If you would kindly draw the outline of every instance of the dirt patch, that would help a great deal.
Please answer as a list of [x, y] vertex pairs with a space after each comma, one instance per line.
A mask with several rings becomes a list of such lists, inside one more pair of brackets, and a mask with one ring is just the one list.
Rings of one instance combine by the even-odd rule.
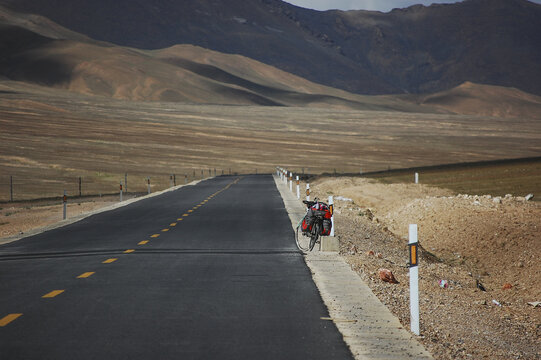
[[[36, 201], [32, 202], [10, 203], [0, 203], [0, 239], [17, 235], [22, 235], [31, 230], [41, 228], [61, 221], [63, 217], [63, 205], [57, 201]], [[117, 202], [111, 197], [81, 199], [68, 203], [67, 212], [68, 219], [72, 217], [108, 206]]]
[[[331, 194], [352, 199], [352, 201], [336, 200], [336, 231], [340, 239], [341, 253], [351, 265], [405, 326], [409, 327], [409, 295], [407, 238], [408, 224], [418, 223], [420, 243], [423, 247], [420, 270], [421, 340], [436, 359], [540, 359], [539, 340], [541, 333], [541, 308], [535, 308], [527, 303], [541, 300], [541, 273], [539, 237], [541, 225], [541, 204], [527, 201], [520, 197], [503, 197], [456, 195], [447, 190], [412, 184], [383, 184], [367, 179], [342, 178], [338, 179], [321, 179], [311, 184], [314, 195], [324, 199]], [[377, 274], [380, 268], [389, 268], [400, 283], [396, 284], [383, 283]], [[447, 287], [440, 287], [439, 280], [447, 280]], [[486, 291], [482, 291], [477, 284], [481, 284]]]

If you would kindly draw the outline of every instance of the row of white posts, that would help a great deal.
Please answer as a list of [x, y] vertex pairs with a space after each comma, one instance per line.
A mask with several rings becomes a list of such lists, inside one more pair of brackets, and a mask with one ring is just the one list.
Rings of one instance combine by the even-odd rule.
[[[418, 264], [418, 229], [417, 224], [409, 224], [409, 269], [410, 291], [410, 321], [411, 331], [418, 336], [420, 335], [419, 302]], [[289, 182], [290, 191], [292, 191], [293, 174], [282, 168], [277, 168], [277, 175], [285, 185]], [[306, 184], [306, 200], [310, 202], [310, 188], [309, 184]], [[297, 189], [297, 198], [300, 199], [299, 176], [296, 177]], [[329, 205], [331, 208], [331, 212], [333, 212], [333, 197], [329, 196]], [[332, 216], [332, 231], [330, 235], [334, 237], [334, 216]], [[419, 174], [415, 172], [415, 183], [419, 184]]]
[[[292, 193], [293, 191], [293, 173], [286, 170], [278, 167], [277, 170], [277, 176], [279, 176], [282, 182], [287, 186], [289, 181], [289, 188]], [[331, 220], [332, 224], [330, 236], [335, 236], [335, 232], [334, 209], [334, 201], [333, 196], [329, 196], [328, 204], [331, 210]], [[300, 181], [299, 176], [296, 176], [296, 193], [297, 199], [301, 199], [300, 190]], [[306, 185], [306, 201], [310, 201], [310, 185], [308, 182]]]

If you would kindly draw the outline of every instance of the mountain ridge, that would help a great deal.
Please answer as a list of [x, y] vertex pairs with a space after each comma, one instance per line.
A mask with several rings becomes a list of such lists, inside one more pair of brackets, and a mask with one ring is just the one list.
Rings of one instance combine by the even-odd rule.
[[541, 96], [541, 46], [541, 6], [524, 0], [469, 0], [453, 4], [436, 4], [429, 6], [414, 6], [383, 13], [368, 11], [318, 11], [300, 8], [278, 0], [179, 1], [137, 0], [97, 1], [71, 0], [0, 0], [0, 3], [17, 10], [44, 15], [60, 24], [97, 40], [138, 48], [152, 49], [168, 47], [177, 44], [190, 44], [221, 52], [243, 55], [321, 84], [361, 94], [427, 93], [448, 90], [467, 81], [484, 84], [512, 87]]

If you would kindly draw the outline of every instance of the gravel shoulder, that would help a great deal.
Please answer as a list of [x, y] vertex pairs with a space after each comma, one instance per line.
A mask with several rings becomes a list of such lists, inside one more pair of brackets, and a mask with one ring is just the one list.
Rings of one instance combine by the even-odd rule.
[[[421, 343], [438, 359], [541, 359], [541, 307], [535, 307], [527, 303], [541, 301], [541, 265], [540, 261], [541, 205], [518, 197], [495, 198], [490, 196], [454, 195], [448, 190], [412, 184], [382, 184], [363, 178], [322, 178], [310, 184], [314, 195], [324, 199], [331, 195], [352, 199], [335, 201], [336, 231], [340, 241], [340, 253], [351, 267], [400, 321], [404, 327], [409, 328], [409, 294], [407, 238], [408, 224], [415, 223], [419, 225], [419, 240], [423, 248], [420, 266]], [[393, 284], [381, 281], [378, 274], [381, 267], [391, 270], [399, 283]], [[446, 280], [447, 287], [440, 287], [440, 280]]]

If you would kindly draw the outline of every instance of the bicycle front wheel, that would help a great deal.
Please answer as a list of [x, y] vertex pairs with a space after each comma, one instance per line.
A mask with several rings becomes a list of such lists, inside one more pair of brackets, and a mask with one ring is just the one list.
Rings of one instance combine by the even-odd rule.
[[296, 229], [295, 234], [295, 239], [297, 246], [301, 251], [306, 252], [309, 250], [310, 241], [310, 237], [305, 235], [302, 231], [300, 224]]

